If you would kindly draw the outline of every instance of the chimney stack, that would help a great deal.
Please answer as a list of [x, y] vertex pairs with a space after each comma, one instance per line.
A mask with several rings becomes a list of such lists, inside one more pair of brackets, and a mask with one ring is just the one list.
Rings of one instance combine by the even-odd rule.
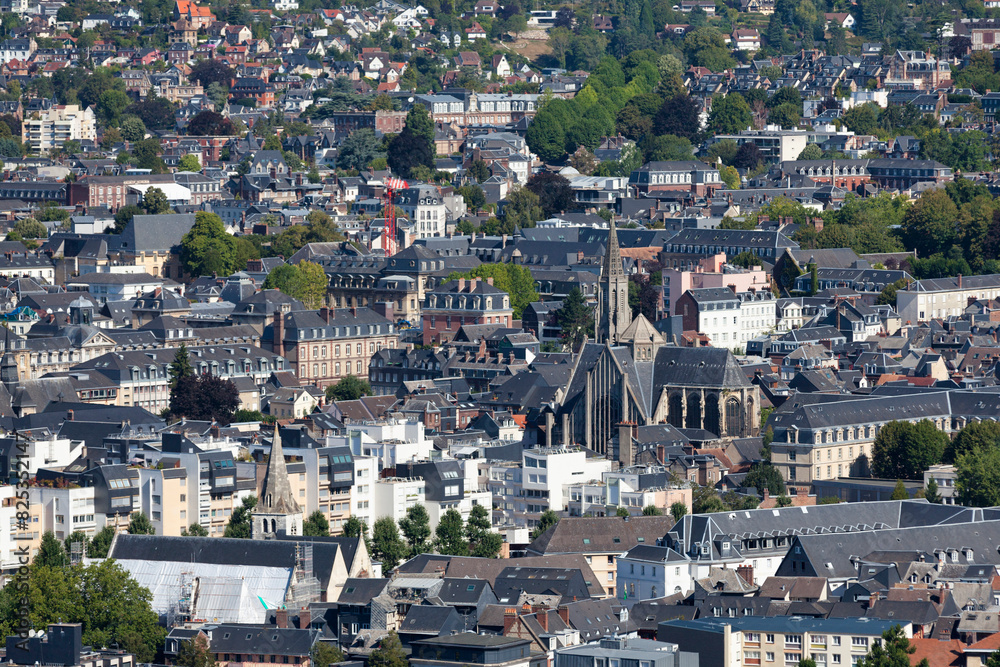
[[299, 620], [298, 625], [299, 629], [309, 629], [311, 622], [311, 610], [308, 608], [301, 608], [299, 614]]
[[330, 308], [325, 306], [320, 309], [320, 315], [326, 324], [330, 324]]
[[507, 607], [505, 611], [503, 631], [502, 635], [507, 636], [510, 630], [517, 618], [517, 610], [513, 607]]
[[283, 341], [283, 335], [284, 331], [283, 322], [283, 317], [280, 311], [275, 311], [273, 315], [273, 332], [272, 351], [279, 356], [284, 356]]
[[276, 627], [284, 629], [288, 628], [288, 609], [278, 609], [276, 612]]
[[560, 617], [567, 626], [569, 626], [569, 615], [568, 606], [564, 605], [560, 605], [558, 608], [558, 613]]

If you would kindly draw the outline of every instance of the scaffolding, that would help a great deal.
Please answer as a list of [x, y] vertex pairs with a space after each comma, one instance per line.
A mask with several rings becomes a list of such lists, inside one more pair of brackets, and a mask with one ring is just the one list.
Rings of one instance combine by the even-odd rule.
[[306, 607], [319, 599], [319, 582], [314, 573], [313, 558], [313, 544], [307, 543], [296, 543], [296, 565], [293, 575], [293, 579], [289, 592], [289, 601], [292, 608], [299, 609]]
[[79, 565], [83, 562], [84, 552], [84, 542], [81, 540], [76, 540], [70, 543], [70, 564], [73, 566]]

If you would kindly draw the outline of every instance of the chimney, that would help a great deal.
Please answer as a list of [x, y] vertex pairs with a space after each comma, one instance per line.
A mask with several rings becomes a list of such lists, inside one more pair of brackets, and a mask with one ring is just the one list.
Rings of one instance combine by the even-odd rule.
[[372, 306], [373, 310], [387, 319], [393, 322], [394, 318], [394, 306], [392, 302], [378, 302]]
[[299, 612], [299, 621], [298, 625], [299, 629], [308, 629], [311, 624], [311, 610], [308, 608], [302, 608]]
[[736, 568], [737, 573], [748, 585], [753, 586], [754, 584], [754, 575], [753, 573], [754, 569], [752, 565], [741, 565]]
[[273, 332], [272, 351], [280, 356], [284, 356], [283, 343], [283, 336], [284, 332], [283, 321], [283, 317], [280, 311], [275, 311], [273, 317]]
[[466, 288], [466, 280], [463, 278], [459, 278], [458, 281], [458, 292], [464, 292]]
[[494, 278], [492, 277], [485, 278], [488, 285], [493, 286], [494, 282]]
[[963, 278], [962, 274], [958, 274], [957, 279], [958, 277], [958, 288], [961, 289], [963, 284]]
[[763, 502], [767, 502], [769, 499], [769, 491], [766, 487], [763, 490]]
[[479, 278], [472, 278], [468, 284], [468, 290], [470, 293], [475, 292], [478, 286]]
[[284, 629], [288, 628], [288, 609], [277, 609], [276, 612], [276, 627]]
[[548, 632], [548, 610], [542, 610], [536, 613], [536, 617], [543, 631], [544, 632]]
[[560, 617], [563, 621], [566, 626], [569, 626], [569, 615], [568, 606], [564, 605], [560, 605], [558, 608], [558, 613]]
[[503, 636], [507, 636], [510, 630], [517, 618], [517, 610], [513, 607], [509, 607], [505, 609], [503, 632]]
[[330, 308], [325, 306], [320, 309], [320, 315], [326, 324], [330, 324]]
[[74, 421], [75, 417], [75, 414], [74, 410], [70, 409], [67, 413], [67, 420], [70, 421]]
[[657, 459], [661, 464], [665, 462], [665, 446], [662, 444], [657, 444]]

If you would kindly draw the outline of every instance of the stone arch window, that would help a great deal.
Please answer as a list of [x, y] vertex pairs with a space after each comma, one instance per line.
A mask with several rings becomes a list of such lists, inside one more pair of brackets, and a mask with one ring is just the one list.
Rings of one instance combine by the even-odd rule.
[[695, 428], [699, 429], [703, 428], [702, 423], [702, 403], [700, 394], [693, 393], [688, 396], [687, 401], [686, 428]]
[[743, 434], [744, 424], [742, 407], [739, 400], [734, 397], [730, 397], [725, 404], [725, 414], [726, 436], [737, 437]]
[[668, 400], [668, 420], [671, 425], [678, 428], [683, 428], [683, 398], [681, 394], [675, 393], [670, 396]]
[[721, 435], [720, 426], [720, 414], [718, 397], [714, 394], [708, 394], [705, 399], [705, 408], [704, 429], [709, 431], [714, 434]]

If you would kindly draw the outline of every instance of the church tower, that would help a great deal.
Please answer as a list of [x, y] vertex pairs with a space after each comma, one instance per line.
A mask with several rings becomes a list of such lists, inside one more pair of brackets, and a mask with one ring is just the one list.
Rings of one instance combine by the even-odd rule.
[[596, 342], [617, 345], [620, 341], [620, 336], [628, 327], [631, 322], [631, 312], [628, 302], [628, 279], [624, 272], [617, 235], [616, 228], [613, 222], [609, 224], [609, 236], [598, 287], [599, 292], [598, 307], [596, 317]]
[[13, 397], [19, 382], [19, 371], [11, 345], [9, 328], [4, 327], [4, 349], [2, 357], [0, 360], [0, 380], [6, 388], [11, 396]]
[[267, 469], [263, 483], [261, 495], [252, 516], [253, 522], [252, 535], [253, 539], [270, 539], [282, 535], [302, 535], [303, 523], [301, 508], [294, 498], [289, 480], [280, 438], [279, 427], [276, 423]]

